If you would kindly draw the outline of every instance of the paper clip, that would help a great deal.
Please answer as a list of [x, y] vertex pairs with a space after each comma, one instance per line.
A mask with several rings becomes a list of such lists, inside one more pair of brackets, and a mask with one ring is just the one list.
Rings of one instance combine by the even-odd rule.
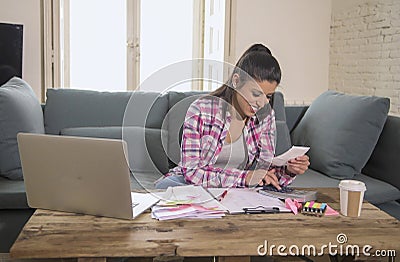
[[246, 215], [247, 214], [268, 214], [279, 213], [280, 211], [281, 210], [277, 207], [268, 207], [260, 206], [256, 207], [242, 208]]

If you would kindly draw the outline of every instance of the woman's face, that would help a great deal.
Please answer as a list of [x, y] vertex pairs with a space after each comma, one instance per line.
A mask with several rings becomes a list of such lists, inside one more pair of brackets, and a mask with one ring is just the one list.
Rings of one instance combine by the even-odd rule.
[[254, 116], [257, 111], [263, 107], [268, 103], [272, 95], [275, 91], [278, 85], [276, 81], [271, 82], [267, 81], [258, 82], [254, 81], [248, 81], [240, 88], [239, 88], [235, 94], [237, 103], [234, 104], [235, 108], [241, 116], [242, 118]]

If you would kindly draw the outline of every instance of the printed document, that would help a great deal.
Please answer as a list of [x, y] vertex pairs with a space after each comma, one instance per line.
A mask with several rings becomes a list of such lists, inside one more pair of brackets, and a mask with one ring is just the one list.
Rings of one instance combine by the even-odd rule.
[[158, 197], [150, 193], [141, 193], [131, 192], [132, 204], [133, 214], [133, 218], [134, 218], [155, 204], [159, 201]]

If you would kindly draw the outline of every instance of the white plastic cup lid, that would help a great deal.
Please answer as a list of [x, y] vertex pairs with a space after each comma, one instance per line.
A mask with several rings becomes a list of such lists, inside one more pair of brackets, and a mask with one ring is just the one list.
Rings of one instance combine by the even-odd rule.
[[366, 188], [365, 183], [361, 182], [362, 181], [352, 180], [342, 180], [339, 184], [339, 188], [346, 190], [353, 191], [366, 191]]

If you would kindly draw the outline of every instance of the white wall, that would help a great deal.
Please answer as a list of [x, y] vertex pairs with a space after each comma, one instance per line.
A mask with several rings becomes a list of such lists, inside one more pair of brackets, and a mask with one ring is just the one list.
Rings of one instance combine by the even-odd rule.
[[41, 88], [42, 84], [41, 79], [42, 72], [41, 59], [41, 43], [40, 20], [40, 0], [0, 0], [0, 22], [7, 23], [15, 23], [24, 25], [23, 32], [24, 30], [23, 47], [23, 77], [31, 86], [34, 90], [39, 100], [41, 99]]
[[287, 104], [308, 104], [324, 91], [328, 90], [329, 60], [329, 44], [331, 16], [331, 0], [304, 0], [300, 1], [286, 0], [234, 0], [233, 26], [234, 30], [233, 48], [235, 60], [253, 43], [263, 43], [268, 46], [281, 65], [282, 73], [282, 80], [280, 90], [284, 93]]

